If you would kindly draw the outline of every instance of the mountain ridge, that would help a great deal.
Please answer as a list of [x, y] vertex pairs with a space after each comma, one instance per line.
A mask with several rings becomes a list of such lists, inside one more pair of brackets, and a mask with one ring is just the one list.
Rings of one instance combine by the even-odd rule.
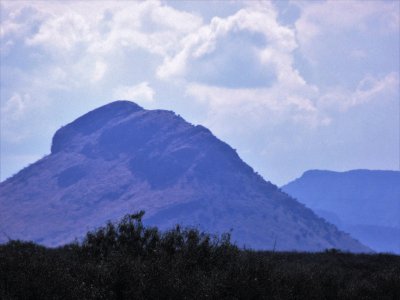
[[310, 210], [280, 191], [277, 186], [265, 180], [240, 159], [236, 151], [213, 135], [211, 131], [200, 125], [194, 126], [172, 112], [163, 110], [146, 110], [129, 101], [117, 101], [98, 108], [62, 127], [56, 132], [52, 140], [51, 153], [0, 184], [0, 205], [4, 208], [0, 213], [0, 226], [13, 238], [31, 239], [47, 245], [56, 246], [80, 237], [88, 230], [101, 225], [108, 220], [116, 220], [127, 213], [140, 210], [146, 210], [145, 222], [165, 229], [179, 223], [190, 226], [197, 226], [206, 231], [220, 233], [231, 231], [233, 239], [241, 245], [259, 249], [270, 249], [276, 243], [279, 250], [307, 250], [312, 251], [334, 248], [366, 253], [369, 249], [317, 216]]
[[340, 172], [325, 170], [311, 170], [304, 172], [302, 176], [281, 187], [281, 189], [291, 195], [339, 228], [351, 234], [376, 251], [400, 253], [400, 171], [392, 170], [378, 170], [358, 169]]

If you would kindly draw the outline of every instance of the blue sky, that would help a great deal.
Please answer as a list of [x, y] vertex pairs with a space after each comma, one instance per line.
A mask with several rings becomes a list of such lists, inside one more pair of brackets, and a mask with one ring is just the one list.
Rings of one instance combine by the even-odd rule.
[[204, 125], [238, 151], [239, 155], [266, 179], [280, 185], [299, 176], [307, 169], [329, 169], [338, 171], [361, 168], [378, 169], [399, 169], [399, 1], [149, 1], [145, 2], [127, 1], [3, 1], [1, 5], [1, 181], [50, 152], [51, 137], [58, 128], [90, 110], [117, 99], [129, 99], [148, 109], [161, 108], [175, 111], [191, 123]]

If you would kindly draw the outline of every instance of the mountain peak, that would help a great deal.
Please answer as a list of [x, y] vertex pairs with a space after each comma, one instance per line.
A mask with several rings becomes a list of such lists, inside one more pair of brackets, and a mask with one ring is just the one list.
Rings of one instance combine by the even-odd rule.
[[218, 234], [232, 230], [232, 238], [240, 245], [261, 249], [272, 248], [276, 243], [276, 249], [287, 250], [321, 250], [332, 247], [355, 251], [369, 251], [364, 246], [317, 217], [314, 213], [297, 202], [255, 173], [251, 167], [242, 161], [234, 149], [216, 137], [204, 126], [190, 124], [173, 112], [164, 110], [146, 110], [131, 102], [117, 101], [93, 110], [58, 130], [54, 135], [51, 154], [33, 164], [1, 184], [0, 205], [0, 228], [10, 228], [6, 233], [14, 238], [30, 239], [50, 245], [60, 245], [84, 234], [86, 230], [102, 224], [108, 220], [116, 220], [128, 213], [140, 210], [146, 210], [145, 222], [163, 229], [179, 224], [199, 227], [203, 230]]
[[59, 129], [55, 134], [52, 141], [51, 153], [56, 153], [70, 148], [72, 140], [76, 135], [89, 135], [102, 127], [111, 120], [117, 118], [122, 118], [134, 113], [145, 110], [135, 103], [127, 100], [118, 100], [102, 106], [85, 114], [74, 121]]

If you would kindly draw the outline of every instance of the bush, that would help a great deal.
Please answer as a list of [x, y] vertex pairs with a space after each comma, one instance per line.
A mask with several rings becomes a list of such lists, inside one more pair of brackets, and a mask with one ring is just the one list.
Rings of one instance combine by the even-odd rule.
[[183, 228], [179, 226], [162, 233], [156, 228], [145, 228], [142, 223], [143, 211], [136, 214], [126, 216], [117, 224], [109, 222], [105, 226], [87, 234], [82, 243], [73, 243], [54, 249], [44, 247], [30, 242], [12, 241], [0, 246], [0, 299], [266, 299], [400, 299], [400, 257], [393, 255], [373, 255], [344, 253], [334, 249], [321, 253], [270, 252], [242, 250], [231, 243], [229, 235], [215, 236], [201, 232], [194, 228]]

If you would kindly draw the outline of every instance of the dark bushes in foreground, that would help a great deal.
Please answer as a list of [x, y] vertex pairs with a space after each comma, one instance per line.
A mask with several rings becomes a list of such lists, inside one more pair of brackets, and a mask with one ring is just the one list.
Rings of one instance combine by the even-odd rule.
[[393, 255], [360, 255], [330, 251], [323, 253], [282, 253], [242, 250], [231, 244], [228, 235], [214, 237], [194, 229], [183, 229], [178, 226], [168, 232], [160, 232], [155, 228], [144, 228], [141, 220], [143, 213], [128, 215], [118, 224], [108, 223], [105, 227], [89, 233], [83, 242], [71, 244], [55, 249], [47, 248], [28, 242], [12, 241], [0, 246], [0, 299], [400, 299], [400, 257]]

